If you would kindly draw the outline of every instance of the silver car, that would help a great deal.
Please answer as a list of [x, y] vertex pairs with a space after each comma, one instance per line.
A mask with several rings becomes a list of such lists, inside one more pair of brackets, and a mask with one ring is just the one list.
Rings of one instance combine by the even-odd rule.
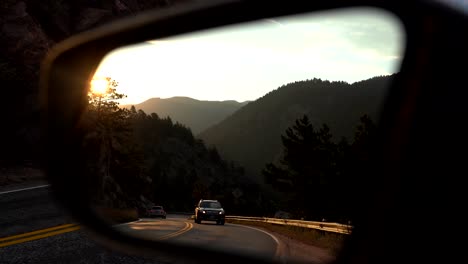
[[160, 217], [164, 219], [166, 218], [166, 213], [163, 207], [161, 206], [152, 206], [151, 208], [147, 210], [147, 216], [150, 217]]

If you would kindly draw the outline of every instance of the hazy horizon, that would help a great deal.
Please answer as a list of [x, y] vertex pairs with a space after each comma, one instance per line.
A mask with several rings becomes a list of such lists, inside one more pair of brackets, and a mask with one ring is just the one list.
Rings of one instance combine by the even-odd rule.
[[233, 100], [201, 100], [185, 96], [172, 96], [170, 97], [163, 98], [159, 97], [153, 97], [146, 99], [143, 100], [143, 101], [135, 103], [128, 103], [124, 104], [120, 103], [121, 106], [126, 105], [126, 106], [131, 105], [137, 105], [145, 102], [149, 100], [156, 99], [168, 99], [181, 98], [185, 98], [203, 102], [227, 102], [232, 101], [241, 104], [247, 102], [252, 102], [252, 100], [241, 101]]
[[330, 81], [343, 81], [351, 84], [377, 76], [390, 75], [398, 71], [401, 61], [405, 39], [404, 31], [399, 20], [387, 12], [372, 8], [356, 8], [349, 10], [337, 10], [297, 16], [266, 19], [244, 25], [229, 26], [221, 29], [209, 30], [147, 42], [115, 50], [106, 56], [96, 72], [95, 77], [110, 77], [119, 82], [118, 91], [129, 96], [119, 102], [123, 105], [138, 104], [152, 98], [187, 97], [203, 101], [224, 101], [231, 100], [239, 102], [252, 101], [283, 85], [293, 82], [317, 78]]
[[[185, 98], [194, 100], [202, 102], [224, 102], [233, 101], [240, 104], [247, 102], [253, 102], [260, 98], [260, 97], [254, 100], [251, 100], [239, 101], [231, 99], [223, 100], [212, 100], [198, 99], [186, 96], [179, 96], [175, 95], [177, 96], [165, 97], [166, 98], [158, 97], [153, 97], [145, 99], [143, 101], [135, 103], [121, 103], [120, 101], [120, 106], [126, 106], [137, 105], [153, 99], [168, 99], [181, 98]], [[352, 83], [348, 83], [351, 85], [355, 83], [367, 80], [379, 76], [373, 76], [368, 78], [361, 80], [356, 81]], [[324, 81], [328, 81], [326, 79], [318, 78], [316, 78]], [[307, 79], [305, 80], [296, 80], [299, 81], [306, 81], [311, 79]], [[382, 76], [389, 76], [392, 74], [387, 74], [389, 75], [379, 75]], [[281, 87], [280, 86], [278, 87], [272, 90], [272, 91], [277, 89]], [[334, 81], [329, 81], [332, 82], [336, 82]], [[264, 96], [263, 94], [261, 97]]]

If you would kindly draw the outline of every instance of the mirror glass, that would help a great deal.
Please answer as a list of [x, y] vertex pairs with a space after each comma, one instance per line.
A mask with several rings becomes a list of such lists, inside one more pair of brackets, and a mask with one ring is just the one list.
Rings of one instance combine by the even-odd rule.
[[118, 230], [132, 236], [200, 246], [212, 249], [256, 255], [270, 259], [291, 259], [309, 262], [328, 262], [334, 259], [344, 238], [351, 233], [357, 206], [366, 200], [370, 178], [379, 176], [369, 174], [371, 151], [380, 113], [392, 80], [399, 70], [405, 48], [405, 32], [400, 21], [388, 12], [372, 8], [353, 8], [267, 19], [150, 41], [114, 50], [105, 57], [96, 71], [89, 89], [89, 107], [83, 118], [87, 133], [83, 147], [87, 155], [89, 194], [96, 213]]

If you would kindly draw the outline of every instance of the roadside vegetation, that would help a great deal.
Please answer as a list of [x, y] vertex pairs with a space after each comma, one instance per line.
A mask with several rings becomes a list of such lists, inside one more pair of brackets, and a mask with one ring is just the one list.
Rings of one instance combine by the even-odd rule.
[[138, 220], [139, 218], [138, 210], [134, 208], [127, 208], [123, 209], [104, 207], [96, 207], [92, 209], [94, 209], [97, 215], [101, 217], [105, 220], [106, 220], [109, 225], [113, 225], [117, 224], [126, 223]]
[[[85, 135], [83, 143], [87, 185], [94, 205], [106, 208], [126, 209], [136, 209], [140, 216], [150, 205], [163, 205], [166, 210], [192, 212], [198, 199], [216, 199], [221, 202], [228, 215], [239, 215], [273, 217], [278, 210], [288, 211], [294, 219], [347, 223], [353, 219], [358, 207], [364, 200], [371, 177], [371, 158], [369, 154], [376, 132], [376, 126], [368, 114], [362, 114], [355, 127], [353, 138], [335, 138], [329, 126], [325, 122], [319, 126], [311, 121], [308, 115], [299, 115], [279, 137], [282, 143], [282, 151], [276, 158], [265, 164], [262, 170], [263, 181], [259, 183], [242, 166], [223, 157], [215, 146], [207, 146], [205, 142], [195, 137], [190, 128], [172, 120], [170, 116], [161, 117], [156, 113], [147, 113], [134, 107], [126, 108], [119, 107], [118, 100], [126, 96], [117, 92], [118, 82], [106, 77], [104, 92], [90, 91], [88, 99], [89, 105], [80, 125]], [[249, 142], [237, 142], [239, 146]], [[315, 79], [312, 83], [322, 83]]]
[[[161, 117], [154, 113], [148, 114], [133, 107], [127, 109], [119, 107], [118, 100], [126, 96], [117, 92], [118, 82], [107, 77], [108, 86], [103, 94], [90, 91], [88, 100], [89, 104], [81, 125], [85, 135], [83, 146], [87, 171], [87, 185], [94, 204], [98, 206], [122, 209], [137, 208], [140, 214], [144, 213], [145, 207], [155, 204], [163, 205], [167, 211], [193, 211], [193, 206], [199, 199], [208, 197], [221, 200], [224, 206], [234, 213], [254, 213], [261, 205], [259, 186], [245, 175], [243, 168], [222, 158], [214, 147], [206, 147], [203, 141], [195, 138], [189, 128], [177, 122], [173, 122], [169, 116]], [[243, 195], [237, 196], [232, 192], [238, 188]]]

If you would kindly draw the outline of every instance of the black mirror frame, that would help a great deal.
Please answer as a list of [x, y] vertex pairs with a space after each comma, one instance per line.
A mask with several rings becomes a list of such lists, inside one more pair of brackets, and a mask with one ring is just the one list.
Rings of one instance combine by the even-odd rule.
[[[397, 192], [400, 188], [400, 180], [411, 149], [410, 141], [417, 128], [414, 122], [424, 105], [421, 101], [425, 94], [422, 87], [430, 84], [431, 77], [426, 74], [437, 70], [446, 73], [441, 67], [427, 64], [428, 60], [444, 60], [433, 50], [447, 46], [439, 38], [452, 39], [464, 32], [447, 31], [448, 26], [458, 23], [466, 24], [466, 19], [456, 12], [437, 4], [424, 1], [367, 1], [363, 0], [305, 1], [230, 1], [200, 1], [163, 10], [146, 12], [133, 18], [128, 18], [70, 38], [54, 47], [42, 65], [40, 82], [43, 114], [44, 148], [44, 168], [57, 198], [70, 212], [77, 219], [106, 244], [125, 251], [148, 256], [161, 255], [181, 257], [181, 251], [189, 262], [209, 252], [211, 258], [201, 259], [205, 263], [231, 263], [248, 262], [263, 263], [268, 261], [224, 252], [214, 252], [201, 248], [163, 242], [143, 240], [129, 237], [116, 232], [97, 217], [87, 205], [86, 183], [81, 180], [82, 175], [80, 145], [82, 135], [77, 125], [86, 103], [86, 89], [90, 79], [102, 58], [110, 51], [118, 47], [153, 39], [236, 23], [246, 22], [259, 19], [340, 8], [366, 6], [384, 9], [396, 15], [402, 22], [407, 33], [405, 55], [400, 72], [394, 82], [386, 103], [379, 132], [379, 143], [376, 147], [374, 157], [376, 166], [383, 176], [372, 183], [379, 188], [380, 193], [368, 193], [375, 196], [373, 202], [363, 205], [360, 218], [354, 221], [355, 227], [336, 263], [358, 262], [358, 256], [369, 244], [369, 240], [378, 239], [374, 231], [382, 229], [376, 220], [383, 220], [398, 203]], [[456, 45], [462, 48], [466, 41]], [[380, 255], [375, 250], [375, 257]]]

